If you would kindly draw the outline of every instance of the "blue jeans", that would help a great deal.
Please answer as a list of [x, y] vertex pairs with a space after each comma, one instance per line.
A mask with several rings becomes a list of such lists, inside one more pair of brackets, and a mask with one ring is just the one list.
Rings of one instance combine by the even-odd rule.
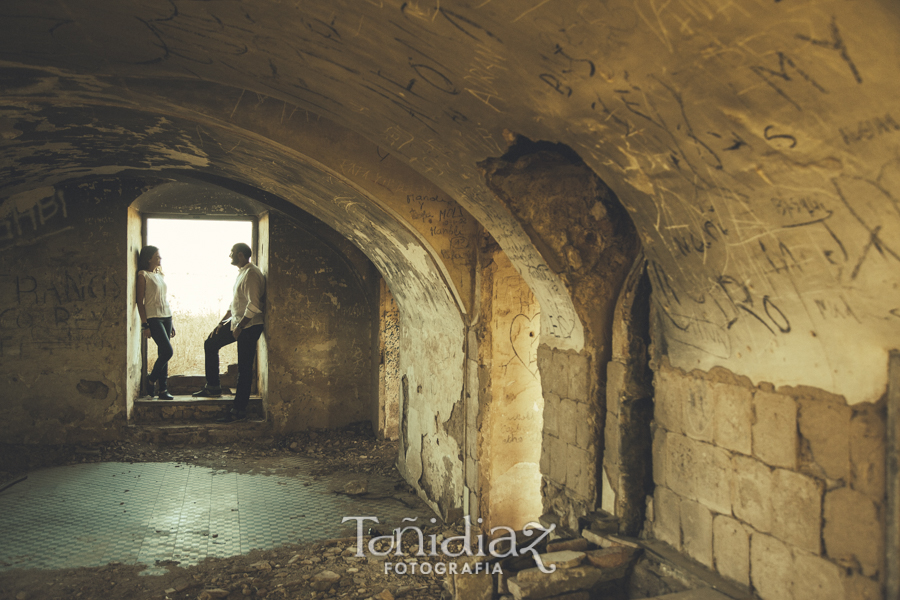
[[258, 340], [262, 334], [264, 326], [260, 324], [245, 328], [236, 341], [229, 326], [227, 324], [219, 328], [218, 333], [211, 333], [204, 343], [206, 379], [208, 388], [220, 388], [219, 359], [219, 349], [237, 341], [238, 367], [238, 378], [234, 401], [234, 410], [238, 412], [246, 412], [249, 399]]
[[151, 383], [157, 383], [161, 392], [167, 390], [168, 362], [172, 357], [174, 353], [170, 340], [172, 327], [172, 317], [166, 317], [164, 318], [148, 318], [147, 322], [149, 326], [151, 337], [157, 345], [158, 356], [153, 368], [148, 378]]

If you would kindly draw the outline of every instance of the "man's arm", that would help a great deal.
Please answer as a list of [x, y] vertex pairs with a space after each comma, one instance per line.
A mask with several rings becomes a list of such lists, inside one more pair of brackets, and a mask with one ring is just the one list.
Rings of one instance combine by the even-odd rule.
[[230, 308], [214, 329], [213, 334], [217, 334], [220, 328], [227, 323], [231, 316], [231, 312]]

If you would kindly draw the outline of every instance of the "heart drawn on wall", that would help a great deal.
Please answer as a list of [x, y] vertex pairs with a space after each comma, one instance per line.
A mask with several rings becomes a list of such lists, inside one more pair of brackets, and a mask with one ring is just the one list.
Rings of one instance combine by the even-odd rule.
[[536, 352], [539, 341], [540, 312], [529, 318], [523, 314], [516, 315], [510, 326], [510, 341], [516, 358], [536, 377], [538, 370]]

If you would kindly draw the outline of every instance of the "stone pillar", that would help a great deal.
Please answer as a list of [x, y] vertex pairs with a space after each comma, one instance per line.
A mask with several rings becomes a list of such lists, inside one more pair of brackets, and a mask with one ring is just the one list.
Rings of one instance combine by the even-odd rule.
[[537, 348], [540, 337], [540, 308], [534, 296], [505, 254], [493, 245], [482, 257], [485, 267], [482, 271], [482, 338], [479, 348], [483, 367], [480, 406], [480, 447], [482, 495], [482, 514], [487, 528], [505, 526], [520, 529], [530, 522], [536, 522], [541, 514], [540, 482], [541, 432], [543, 424], [543, 398], [541, 394], [541, 378], [537, 363]]

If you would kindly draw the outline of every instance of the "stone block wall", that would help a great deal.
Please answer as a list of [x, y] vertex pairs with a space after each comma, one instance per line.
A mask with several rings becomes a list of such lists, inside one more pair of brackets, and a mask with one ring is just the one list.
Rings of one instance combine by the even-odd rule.
[[674, 546], [706, 566], [739, 583], [750, 585], [763, 600], [780, 600], [881, 598], [884, 573], [884, 513], [885, 501], [884, 458], [885, 418], [883, 405], [847, 405], [843, 399], [812, 388], [773, 388], [765, 384], [755, 387], [725, 371], [683, 373], [664, 364], [654, 373], [655, 401], [653, 445], [653, 478], [656, 485], [647, 521], [653, 536]]
[[590, 361], [587, 356], [570, 351], [561, 351], [542, 346], [538, 350], [538, 361], [543, 389], [544, 407], [544, 421], [541, 458], [542, 490], [544, 513], [552, 513], [559, 517], [561, 525], [578, 531], [577, 518], [594, 510], [597, 496], [598, 437], [597, 408], [590, 394]]

